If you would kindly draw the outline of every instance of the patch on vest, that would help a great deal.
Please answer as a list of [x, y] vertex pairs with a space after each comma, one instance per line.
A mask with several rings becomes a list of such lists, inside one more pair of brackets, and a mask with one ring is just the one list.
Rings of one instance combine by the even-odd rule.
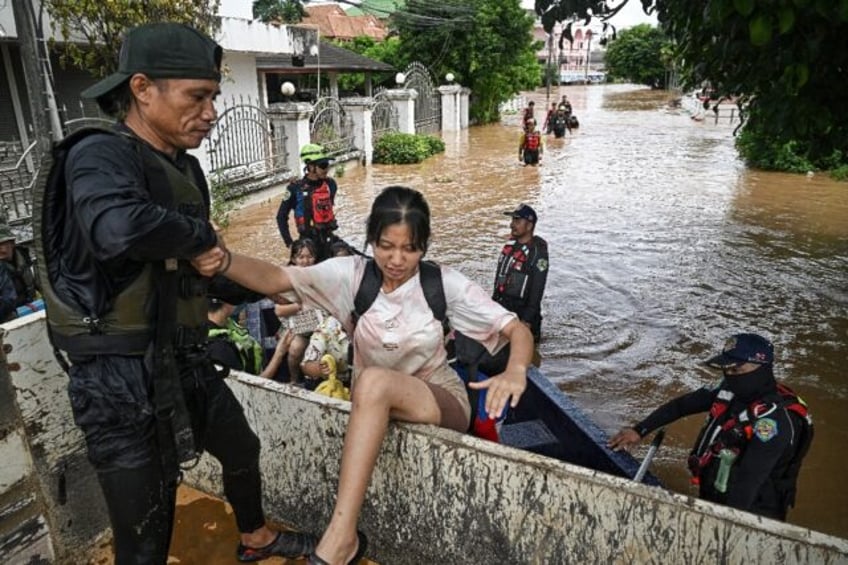
[[548, 261], [544, 259], [540, 259], [537, 263], [537, 267], [540, 272], [543, 272], [547, 270], [548, 266]]
[[771, 418], [760, 418], [754, 425], [754, 434], [761, 442], [766, 442], [775, 437], [778, 433], [778, 426], [776, 421]]

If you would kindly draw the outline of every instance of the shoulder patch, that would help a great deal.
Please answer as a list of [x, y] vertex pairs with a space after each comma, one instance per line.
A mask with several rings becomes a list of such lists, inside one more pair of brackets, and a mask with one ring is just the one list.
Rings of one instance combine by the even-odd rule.
[[282, 201], [286, 201], [290, 198], [292, 193], [290, 187], [288, 187], [283, 191], [282, 196]]
[[775, 437], [778, 433], [778, 424], [773, 418], [760, 418], [754, 425], [754, 435], [762, 442], [766, 442]]
[[545, 259], [540, 259], [537, 263], [537, 267], [540, 272], [543, 272], [547, 270], [548, 266], [548, 261]]

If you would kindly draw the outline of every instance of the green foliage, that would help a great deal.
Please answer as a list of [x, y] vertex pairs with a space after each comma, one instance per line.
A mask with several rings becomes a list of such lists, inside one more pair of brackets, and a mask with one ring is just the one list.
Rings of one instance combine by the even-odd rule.
[[153, 2], [140, 2], [136, 0], [44, 0], [44, 6], [49, 14], [53, 30], [64, 42], [51, 45], [60, 51], [60, 61], [63, 66], [72, 65], [86, 70], [98, 78], [115, 72], [123, 34], [129, 29], [145, 23], [167, 21], [187, 23], [213, 36], [220, 25], [217, 16], [220, 0], [160, 0]]
[[830, 171], [830, 176], [836, 180], [841, 181], [848, 181], [848, 164], [836, 168]]
[[226, 228], [230, 222], [230, 213], [234, 210], [238, 208], [242, 198], [232, 196], [232, 188], [226, 181], [213, 179], [210, 183], [211, 201], [211, 208], [210, 212], [211, 220], [221, 228]]
[[401, 54], [406, 60], [417, 60], [427, 66], [436, 77], [444, 77], [449, 71], [455, 75], [457, 83], [470, 88], [472, 92], [469, 111], [471, 121], [482, 123], [499, 120], [498, 106], [520, 91], [537, 87], [540, 83], [541, 69], [536, 60], [532, 35], [533, 19], [521, 8], [519, 0], [440, 0], [435, 2], [409, 2], [406, 8], [393, 14], [392, 21], [400, 34]]
[[434, 136], [423, 135], [394, 132], [383, 135], [375, 142], [373, 161], [377, 163], [390, 164], [411, 164], [418, 163], [430, 156], [445, 151], [445, 145], [442, 140]]
[[254, 18], [266, 23], [274, 22], [295, 23], [299, 23], [307, 15], [301, 0], [254, 0], [252, 8]]
[[[676, 46], [675, 60], [680, 65], [682, 86], [695, 89], [707, 82], [720, 97], [737, 97], [749, 113], [743, 130], [760, 139], [747, 139], [739, 145], [754, 152], [744, 155], [749, 160], [767, 147], [780, 149], [782, 157], [770, 161], [791, 167], [799, 165], [786, 152], [801, 156], [817, 168], [833, 167], [834, 150], [848, 148], [848, 105], [843, 101], [844, 92], [848, 91], [848, 50], [844, 39], [848, 36], [848, 0], [641, 0], [646, 10], [656, 11], [661, 24]], [[622, 7], [627, 0], [610, 10], [602, 0], [536, 0], [536, 9], [546, 29], [551, 30], [557, 21], [565, 22], [594, 15], [607, 18]]]
[[[386, 38], [383, 42], [379, 42], [368, 36], [355, 37], [352, 41], [333, 40], [334, 44], [372, 59], [392, 65], [396, 69], [403, 69], [408, 63], [400, 53], [400, 39], [395, 36]], [[339, 77], [339, 89], [345, 91], [354, 91], [364, 94], [364, 88], [365, 78], [363, 73], [341, 73]], [[393, 88], [395, 72], [390, 73], [377, 74], [374, 80], [378, 83], [388, 80]]]
[[663, 32], [659, 29], [646, 24], [642, 24], [625, 30], [618, 34], [616, 39], [608, 43], [605, 59], [606, 69], [613, 79], [619, 79], [649, 86], [653, 88], [663, 88], [665, 79], [667, 54], [671, 44]]

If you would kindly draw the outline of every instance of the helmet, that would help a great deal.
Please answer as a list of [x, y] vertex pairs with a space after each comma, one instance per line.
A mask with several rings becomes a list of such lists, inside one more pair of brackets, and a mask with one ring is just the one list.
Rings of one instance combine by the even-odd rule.
[[301, 159], [307, 164], [313, 161], [328, 159], [323, 146], [311, 143], [305, 145], [301, 148], [300, 155]]

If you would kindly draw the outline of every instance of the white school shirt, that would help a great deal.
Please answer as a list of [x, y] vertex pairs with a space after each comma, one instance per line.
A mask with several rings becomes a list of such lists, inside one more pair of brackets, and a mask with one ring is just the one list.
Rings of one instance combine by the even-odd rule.
[[[390, 293], [380, 292], [371, 307], [358, 321], [354, 335], [354, 370], [356, 375], [366, 367], [377, 366], [392, 369], [427, 380], [434, 372], [448, 364], [442, 325], [434, 316], [425, 298], [418, 273], [413, 277]], [[320, 307], [341, 321], [350, 336], [352, 328], [352, 316], [356, 292], [362, 279], [367, 259], [360, 256], [331, 258], [311, 267], [286, 267], [297, 297], [304, 305]], [[482, 288], [457, 271], [441, 265], [442, 277], [447, 306], [447, 315], [453, 328], [480, 342], [493, 354], [508, 342], [499, 333], [516, 315], [492, 300]]]

